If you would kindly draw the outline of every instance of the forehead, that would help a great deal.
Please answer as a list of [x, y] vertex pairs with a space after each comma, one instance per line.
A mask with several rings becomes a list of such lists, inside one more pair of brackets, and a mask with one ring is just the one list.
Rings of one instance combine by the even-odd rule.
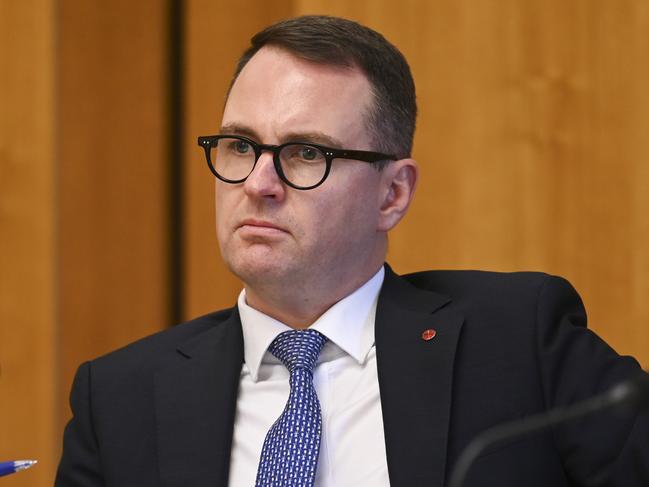
[[364, 146], [368, 144], [365, 126], [365, 116], [373, 100], [371, 86], [364, 74], [357, 68], [317, 64], [300, 59], [280, 48], [266, 46], [256, 53], [242, 70], [232, 87], [224, 110], [223, 126], [246, 126], [268, 144], [288, 133], [321, 133], [348, 143], [350, 139], [355, 139]]

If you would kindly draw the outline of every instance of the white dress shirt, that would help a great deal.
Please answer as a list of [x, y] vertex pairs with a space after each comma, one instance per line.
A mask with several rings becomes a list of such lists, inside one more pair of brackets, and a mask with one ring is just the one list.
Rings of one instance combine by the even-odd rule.
[[[382, 267], [369, 281], [325, 312], [310, 328], [318, 330], [329, 339], [322, 351], [314, 371], [314, 385], [321, 405], [323, 430], [315, 486], [320, 487], [376, 487], [389, 486], [381, 406], [380, 402], [374, 339], [374, 325], [378, 295], [385, 275]], [[245, 290], [239, 295], [238, 304], [243, 331], [245, 363], [242, 368], [237, 403], [231, 456], [229, 486], [234, 487], [254, 486], [261, 449], [267, 432], [283, 410], [289, 395], [289, 373], [285, 366], [266, 349], [280, 332], [292, 329], [282, 323], [252, 308], [245, 301]]]

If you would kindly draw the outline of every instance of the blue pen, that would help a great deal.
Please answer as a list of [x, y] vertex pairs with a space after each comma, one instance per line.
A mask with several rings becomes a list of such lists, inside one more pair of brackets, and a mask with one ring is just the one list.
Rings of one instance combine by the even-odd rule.
[[15, 473], [16, 472], [27, 469], [31, 467], [37, 463], [37, 460], [20, 460], [16, 461], [0, 462], [0, 476], [3, 476]]

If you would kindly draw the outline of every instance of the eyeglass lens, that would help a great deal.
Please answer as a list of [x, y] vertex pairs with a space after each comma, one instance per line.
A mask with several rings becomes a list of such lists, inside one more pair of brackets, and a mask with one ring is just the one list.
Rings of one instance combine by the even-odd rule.
[[[304, 144], [289, 144], [282, 147], [279, 153], [279, 161], [285, 178], [292, 184], [299, 187], [308, 187], [318, 184], [326, 174], [326, 158], [324, 153], [316, 147]], [[253, 170], [257, 156], [253, 145], [246, 140], [235, 138], [222, 138], [212, 144], [210, 158], [214, 170], [224, 179], [234, 182], [239, 182], [245, 179]]]

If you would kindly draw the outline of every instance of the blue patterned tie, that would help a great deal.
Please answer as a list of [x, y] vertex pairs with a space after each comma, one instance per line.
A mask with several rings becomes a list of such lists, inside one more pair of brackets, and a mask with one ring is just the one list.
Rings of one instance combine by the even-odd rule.
[[313, 383], [313, 370], [321, 350], [327, 339], [317, 331], [308, 329], [287, 331], [280, 334], [270, 345], [269, 351], [285, 364], [290, 373], [290, 391], [288, 400], [283, 412], [267, 433], [262, 449], [256, 482], [256, 487], [305, 487], [314, 485], [320, 444], [322, 422], [320, 406]]

